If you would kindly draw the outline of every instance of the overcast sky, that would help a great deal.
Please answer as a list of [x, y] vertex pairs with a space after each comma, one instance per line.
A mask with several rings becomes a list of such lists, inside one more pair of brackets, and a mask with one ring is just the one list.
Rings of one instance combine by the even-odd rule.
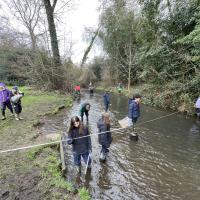
[[[83, 37], [85, 27], [90, 27], [97, 28], [98, 26], [99, 15], [100, 13], [98, 10], [99, 3], [98, 0], [72, 0], [74, 6], [70, 9], [65, 9], [65, 12], [59, 17], [61, 22], [57, 22], [58, 26], [57, 29], [59, 41], [60, 52], [62, 56], [68, 54], [69, 47], [72, 46], [71, 53], [72, 60], [76, 63], [80, 63], [82, 56], [83, 58], [84, 51], [87, 47], [88, 43]], [[9, 11], [4, 4], [4, 0], [0, 0], [0, 5], [2, 5], [0, 12], [0, 14], [5, 16], [10, 17], [11, 25], [19, 31], [23, 31], [27, 32], [26, 28], [23, 27], [13, 16], [9, 14]], [[92, 59], [93, 57], [102, 53], [102, 49], [96, 46], [92, 50], [88, 57], [89, 57], [88, 61]], [[59, 0], [56, 6], [57, 10], [59, 7]], [[67, 2], [69, 0], [63, 0]]]
[[[73, 42], [73, 51], [72, 60], [76, 62], [80, 62], [81, 58], [83, 57], [84, 51], [87, 47], [88, 46], [88, 42], [84, 39], [83, 35], [84, 33], [85, 27], [90, 27], [97, 28], [98, 26], [99, 13], [98, 8], [99, 5], [98, 0], [76, 0], [76, 4], [70, 13], [66, 13], [65, 29], [64, 30], [67, 36], [67, 31], [68, 33], [68, 37], [71, 37]], [[89, 60], [94, 56], [99, 54], [102, 51], [96, 46], [95, 45], [89, 56]]]

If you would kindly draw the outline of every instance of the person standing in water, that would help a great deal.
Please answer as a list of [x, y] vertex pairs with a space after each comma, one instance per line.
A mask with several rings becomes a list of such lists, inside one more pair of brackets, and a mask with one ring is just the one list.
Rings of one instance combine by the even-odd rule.
[[109, 108], [109, 105], [111, 105], [110, 102], [110, 94], [109, 90], [106, 90], [106, 91], [103, 96], [103, 100], [105, 109], [105, 112], [107, 112]]
[[102, 117], [97, 123], [97, 127], [99, 130], [98, 140], [100, 145], [101, 145], [100, 157], [100, 161], [105, 161], [108, 153], [109, 151], [108, 147], [109, 148], [112, 142], [112, 138], [110, 130], [110, 117], [108, 113], [104, 112], [102, 115]]
[[91, 159], [90, 155], [92, 150], [91, 140], [88, 128], [84, 126], [78, 116], [75, 116], [71, 118], [70, 127], [68, 132], [68, 136], [67, 143], [70, 145], [72, 145], [72, 149], [74, 161], [74, 163], [78, 172], [80, 173], [81, 171], [81, 157], [82, 157], [85, 164], [88, 165], [88, 169], [91, 169]]
[[200, 119], [200, 94], [195, 104], [195, 109], [197, 117], [197, 119]]
[[[139, 94], [135, 94], [137, 95], [134, 95], [132, 99], [129, 99], [128, 110], [128, 117], [130, 121], [131, 122], [133, 127], [133, 132], [134, 130], [134, 126], [140, 116], [140, 106], [141, 96]], [[136, 132], [136, 140], [138, 140], [138, 136]]]

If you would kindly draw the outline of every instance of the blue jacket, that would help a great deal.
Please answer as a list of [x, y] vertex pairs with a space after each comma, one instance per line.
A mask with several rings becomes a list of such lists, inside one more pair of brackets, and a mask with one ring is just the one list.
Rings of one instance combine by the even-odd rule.
[[91, 140], [90, 136], [77, 139], [73, 139], [75, 138], [84, 136], [89, 135], [89, 133], [88, 128], [84, 128], [83, 131], [82, 135], [79, 134], [79, 130], [78, 128], [74, 128], [71, 132], [68, 133], [68, 137], [67, 142], [69, 145], [72, 145], [72, 149], [73, 153], [80, 154], [82, 154], [90, 151], [91, 149], [92, 151]]
[[110, 130], [110, 125], [107, 126], [104, 122], [102, 118], [97, 122], [97, 126], [98, 128], [100, 133], [103, 132], [108, 131], [110, 132], [103, 133], [98, 135], [99, 144], [105, 146], [107, 148], [109, 148], [112, 141], [112, 138]]
[[110, 94], [106, 92], [103, 96], [104, 105], [106, 105], [110, 104]]
[[141, 117], [140, 116], [140, 108], [139, 104], [136, 103], [133, 99], [129, 99], [128, 113], [128, 117], [134, 121], [138, 119], [137, 118]]

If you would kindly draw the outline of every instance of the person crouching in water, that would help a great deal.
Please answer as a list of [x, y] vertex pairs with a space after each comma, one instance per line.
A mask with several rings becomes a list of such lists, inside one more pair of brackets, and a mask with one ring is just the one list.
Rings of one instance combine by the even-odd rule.
[[0, 103], [2, 114], [2, 120], [5, 120], [6, 119], [5, 112], [7, 106], [8, 108], [12, 114], [13, 112], [13, 110], [10, 100], [12, 93], [11, 91], [7, 89], [4, 83], [0, 83]]
[[[100, 134], [98, 135], [98, 139], [99, 143], [102, 147], [101, 148], [100, 157], [100, 161], [105, 161], [106, 159], [107, 153], [108, 155], [109, 150], [108, 148], [110, 147], [112, 140], [112, 138], [110, 130], [110, 118], [109, 114], [105, 112], [105, 113], [102, 114], [102, 118], [97, 122], [97, 126], [99, 130]], [[103, 133], [104, 132], [106, 133]]]
[[85, 113], [86, 116], [87, 123], [89, 120], [89, 112], [91, 105], [89, 103], [85, 103], [81, 105], [80, 112], [81, 120], [83, 123], [83, 117]]
[[21, 99], [24, 95], [25, 94], [20, 91], [19, 90], [17, 86], [15, 86], [12, 88], [12, 92], [13, 96], [11, 98], [11, 102], [15, 112], [15, 119], [17, 120], [21, 120], [24, 119], [20, 117], [20, 115], [22, 111]]
[[[139, 105], [141, 100], [141, 96], [138, 94], [136, 95], [135, 96], [134, 94], [133, 99], [129, 99], [128, 112], [128, 117], [132, 123], [133, 127], [133, 132], [134, 130], [134, 125], [137, 121], [140, 116], [140, 105]], [[136, 138], [134, 139], [138, 140], [138, 136], [136, 132]], [[130, 136], [131, 138], [131, 135]]]
[[[68, 133], [68, 139], [67, 141], [69, 145], [72, 145], [72, 149], [74, 161], [74, 163], [77, 169], [78, 173], [82, 172], [81, 171], [81, 156], [83, 159], [85, 164], [88, 165], [88, 169], [91, 169], [91, 161], [90, 154], [92, 150], [91, 139], [89, 135], [89, 131], [87, 127], [84, 127], [83, 123], [81, 121], [78, 116], [74, 116], [76, 117], [72, 117], [71, 120], [70, 127]], [[78, 138], [81, 137], [83, 138]], [[79, 139], [76, 139], [77, 138]]]

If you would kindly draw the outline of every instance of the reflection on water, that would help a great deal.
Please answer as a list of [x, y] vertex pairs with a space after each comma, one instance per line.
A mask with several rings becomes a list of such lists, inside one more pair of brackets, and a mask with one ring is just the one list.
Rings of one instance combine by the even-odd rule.
[[[141, 118], [136, 126], [140, 138], [138, 142], [130, 141], [128, 135], [128, 130], [113, 133], [113, 142], [111, 146], [109, 155], [106, 163], [99, 163], [99, 157], [100, 147], [98, 144], [98, 139], [96, 135], [92, 137], [93, 150], [92, 155], [93, 160], [91, 173], [84, 177], [83, 172], [79, 179], [78, 184], [85, 186], [89, 189], [93, 199], [112, 199], [119, 200], [123, 199], [150, 200], [189, 200], [199, 200], [200, 192], [200, 122], [192, 118], [187, 118], [181, 115], [174, 115], [150, 123], [138, 125], [141, 123], [161, 116], [168, 115], [169, 113], [142, 105], [141, 109], [142, 111]], [[98, 93], [91, 97], [86, 93], [79, 102], [75, 102], [71, 111], [67, 113], [67, 117], [64, 122], [67, 126], [69, 116], [78, 114], [80, 103], [88, 101], [91, 105], [91, 109], [89, 117], [90, 122], [89, 127], [92, 135], [97, 132], [96, 123], [100, 116], [103, 109], [102, 98]], [[112, 101], [111, 111], [112, 121], [112, 128], [119, 127], [117, 120], [124, 118], [127, 114], [127, 98], [120, 95], [112, 95]], [[73, 167], [70, 149], [68, 147], [68, 157], [67, 161], [68, 169], [68, 180], [73, 179]]]

